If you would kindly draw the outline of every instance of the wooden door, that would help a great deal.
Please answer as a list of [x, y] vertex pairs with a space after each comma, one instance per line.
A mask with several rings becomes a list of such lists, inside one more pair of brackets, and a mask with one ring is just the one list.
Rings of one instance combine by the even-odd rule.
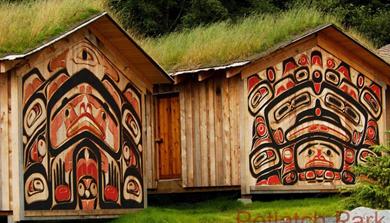
[[158, 103], [157, 110], [158, 108], [157, 115], [158, 120], [157, 127], [157, 134], [156, 141], [158, 150], [159, 158], [159, 179], [176, 179], [181, 177], [181, 163], [180, 140], [180, 116], [179, 97], [177, 93], [173, 95], [169, 95], [159, 96], [157, 102]]

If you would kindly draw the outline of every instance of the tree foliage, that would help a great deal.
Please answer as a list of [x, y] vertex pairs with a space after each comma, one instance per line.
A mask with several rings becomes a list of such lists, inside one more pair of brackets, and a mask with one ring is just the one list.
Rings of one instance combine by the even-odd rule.
[[351, 208], [350, 209], [362, 206], [380, 209], [390, 209], [390, 156], [388, 155], [390, 152], [390, 147], [384, 146], [375, 146], [373, 151], [379, 154], [384, 154], [381, 156], [373, 157], [369, 157], [367, 163], [364, 165], [359, 165], [354, 168], [355, 172], [358, 176], [358, 184], [353, 188], [346, 191], [352, 194], [347, 198], [346, 202], [347, 208]]
[[378, 46], [390, 43], [390, 2], [387, 0], [324, 0], [320, 1], [310, 0], [108, 0], [111, 7], [122, 15], [125, 25], [143, 35], [148, 36], [157, 36], [179, 30], [191, 28], [201, 25], [205, 25], [222, 20], [233, 20], [253, 14], [270, 14], [281, 11], [286, 10], [299, 4], [303, 4], [315, 7], [332, 15], [339, 17], [345, 26], [349, 28], [351, 27], [363, 33], [368, 37]]

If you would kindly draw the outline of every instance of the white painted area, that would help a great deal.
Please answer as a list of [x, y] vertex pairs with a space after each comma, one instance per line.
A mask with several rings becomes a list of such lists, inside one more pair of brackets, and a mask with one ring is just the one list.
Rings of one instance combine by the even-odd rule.
[[210, 67], [197, 69], [193, 70], [188, 70], [171, 73], [169, 75], [173, 77], [176, 76], [184, 74], [190, 74], [207, 71], [214, 70], [222, 70], [230, 68], [238, 67], [243, 66], [251, 62], [252, 61], [241, 61], [243, 62], [238, 62], [227, 65], [221, 66]]

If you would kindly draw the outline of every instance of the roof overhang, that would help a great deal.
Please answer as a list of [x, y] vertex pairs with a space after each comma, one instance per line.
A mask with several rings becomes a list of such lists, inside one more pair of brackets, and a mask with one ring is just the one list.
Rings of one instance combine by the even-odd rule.
[[65, 33], [25, 53], [8, 55], [0, 58], [0, 73], [4, 72], [12, 67], [16, 63], [40, 51], [78, 31], [84, 28], [91, 28], [99, 31], [102, 37], [109, 41], [111, 46], [115, 47], [117, 51], [126, 61], [131, 66], [152, 84], [172, 83], [173, 79], [165, 72], [163, 68], [144, 51], [114, 19], [108, 14], [105, 12], [82, 23]]

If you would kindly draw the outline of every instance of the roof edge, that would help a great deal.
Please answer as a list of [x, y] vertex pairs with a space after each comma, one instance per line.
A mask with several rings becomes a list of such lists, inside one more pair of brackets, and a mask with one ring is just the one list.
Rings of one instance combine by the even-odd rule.
[[331, 26], [341, 33], [343, 34], [349, 39], [355, 43], [360, 47], [368, 51], [369, 52], [378, 59], [383, 62], [389, 66], [390, 66], [390, 63], [385, 60], [374, 51], [369, 48], [365, 46], [349, 34], [346, 32], [341, 28], [334, 24], [331, 24]]
[[141, 52], [153, 66], [155, 66], [159, 72], [160, 72], [166, 77], [169, 82], [173, 83], [174, 81], [170, 75], [163, 69], [161, 65], [157, 62], [147, 53], [145, 51], [128, 33], [125, 29], [124, 29], [107, 13], [105, 14], [109, 19], [125, 36], [135, 45], [137, 49], [141, 51]]

